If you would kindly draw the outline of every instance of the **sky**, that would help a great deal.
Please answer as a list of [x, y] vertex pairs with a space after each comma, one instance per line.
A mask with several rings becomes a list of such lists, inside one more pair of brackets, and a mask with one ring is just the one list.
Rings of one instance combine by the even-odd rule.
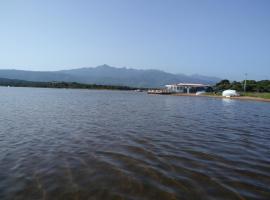
[[85, 67], [93, 67], [104, 64], [119, 67], [126, 67], [140, 69], [158, 69], [173, 73], [200, 74], [238, 80], [244, 79], [246, 72], [249, 79], [270, 79], [270, 0], [105, 0], [0, 0], [0, 69], [19, 69], [41, 71], [49, 71]]

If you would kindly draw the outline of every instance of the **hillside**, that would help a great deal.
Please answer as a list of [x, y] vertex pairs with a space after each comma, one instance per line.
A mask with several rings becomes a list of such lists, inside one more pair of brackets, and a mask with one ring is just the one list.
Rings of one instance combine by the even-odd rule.
[[124, 68], [119, 68], [113, 67], [106, 65], [96, 67], [92, 68], [83, 68], [68, 70], [54, 71], [50, 72], [14, 70], [0, 70], [0, 78], [16, 79], [30, 81], [57, 81], [74, 82], [90, 84], [113, 85], [118, 85], [134, 87], [162, 87], [167, 84], [182, 82], [202, 83], [209, 84], [214, 84], [220, 80], [220, 78], [197, 75], [188, 76], [183, 74], [173, 74], [158, 70], [143, 70]]

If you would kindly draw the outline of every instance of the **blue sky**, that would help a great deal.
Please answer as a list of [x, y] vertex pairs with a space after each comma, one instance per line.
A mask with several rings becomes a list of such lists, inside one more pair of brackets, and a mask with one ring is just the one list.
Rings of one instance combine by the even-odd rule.
[[0, 5], [0, 69], [10, 68], [32, 70], [55, 70], [84, 67], [92, 67], [106, 63], [113, 66], [147, 69], [153, 68], [175, 73], [211, 75], [231, 79], [243, 79], [246, 72], [249, 79], [270, 79], [270, 0], [264, 0], [148, 0], [42, 0], [1, 0]]

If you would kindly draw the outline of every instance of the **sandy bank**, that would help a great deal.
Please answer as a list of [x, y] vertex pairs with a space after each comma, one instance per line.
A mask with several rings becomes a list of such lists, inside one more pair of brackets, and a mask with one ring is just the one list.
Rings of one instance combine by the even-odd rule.
[[243, 100], [261, 101], [264, 102], [270, 102], [270, 99], [261, 98], [257, 97], [242, 96], [234, 97], [229, 97], [231, 98], [215, 95], [203, 95], [187, 94], [172, 94], [170, 95], [177, 96], [186, 96], [199, 97], [203, 97], [218, 98], [230, 99]]

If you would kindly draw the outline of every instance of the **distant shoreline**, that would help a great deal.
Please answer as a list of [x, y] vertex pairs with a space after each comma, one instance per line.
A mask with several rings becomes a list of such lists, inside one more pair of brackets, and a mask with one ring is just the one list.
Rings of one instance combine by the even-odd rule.
[[79, 90], [100, 90], [117, 91], [135, 91], [135, 89], [117, 89], [101, 88], [77, 88], [73, 87], [75, 88], [69, 87], [42, 87], [26, 86], [6, 86], [0, 85], [0, 88], [24, 88], [41, 89], [62, 89]]
[[58, 81], [44, 82], [28, 81], [12, 79], [8, 79], [0, 78], [0, 86], [7, 87], [22, 87], [41, 88], [57, 88], [76, 89], [88, 89], [107, 90], [127, 90], [125, 91], [140, 89], [142, 88], [137, 88], [133, 87], [118, 85], [111, 85], [91, 84], [87, 84], [75, 82], [66, 82]]

